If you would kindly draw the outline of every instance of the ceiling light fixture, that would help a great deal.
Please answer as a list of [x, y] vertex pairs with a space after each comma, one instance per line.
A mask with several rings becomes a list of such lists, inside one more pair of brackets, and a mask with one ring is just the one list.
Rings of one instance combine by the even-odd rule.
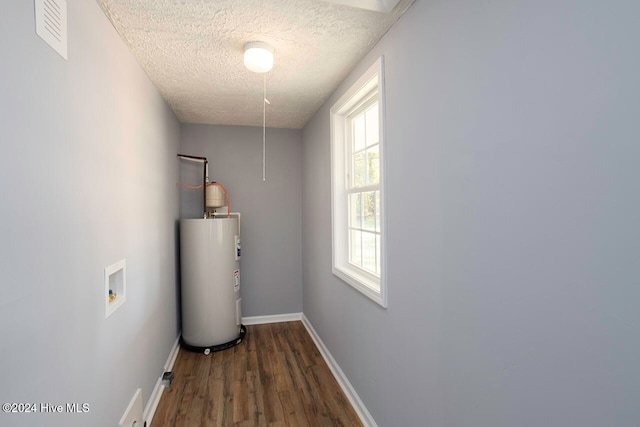
[[274, 61], [274, 51], [273, 47], [266, 43], [262, 42], [250, 42], [245, 44], [244, 49], [244, 65], [251, 71], [258, 73], [266, 73], [272, 69]]

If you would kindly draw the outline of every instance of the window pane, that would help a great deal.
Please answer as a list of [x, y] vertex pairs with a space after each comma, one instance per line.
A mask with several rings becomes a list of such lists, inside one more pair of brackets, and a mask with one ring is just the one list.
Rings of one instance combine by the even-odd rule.
[[379, 158], [379, 145], [374, 146], [366, 150], [367, 156], [367, 184], [378, 184], [380, 179], [379, 166], [380, 165]]
[[362, 232], [362, 267], [367, 270], [374, 274], [377, 274], [376, 263], [377, 258], [377, 254], [376, 233]]
[[353, 151], [359, 151], [365, 147], [365, 118], [364, 114], [360, 114], [354, 118], [352, 122], [353, 124]]
[[364, 218], [364, 223], [362, 228], [366, 230], [375, 231], [376, 229], [376, 196], [377, 190], [372, 192], [367, 192], [363, 193], [363, 206], [362, 206]]
[[362, 228], [362, 193], [349, 194], [349, 222], [348, 226], [351, 227]]
[[379, 124], [378, 105], [377, 103], [366, 111], [366, 145], [369, 146], [375, 144], [379, 142]]
[[366, 152], [362, 151], [353, 155], [353, 178], [352, 187], [359, 187], [365, 185], [366, 175]]
[[349, 261], [352, 263], [359, 266], [362, 266], [362, 232], [357, 230], [350, 230], [349, 243], [349, 254], [350, 252]]

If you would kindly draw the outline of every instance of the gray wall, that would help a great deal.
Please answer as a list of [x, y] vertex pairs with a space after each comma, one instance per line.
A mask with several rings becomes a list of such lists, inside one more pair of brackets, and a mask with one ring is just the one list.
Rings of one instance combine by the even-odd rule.
[[[175, 156], [179, 141], [179, 123], [94, 1], [68, 1], [68, 58], [66, 62], [35, 34], [33, 1], [14, 0], [4, 3], [0, 21], [0, 173], [0, 238], [0, 364], [0, 402], [61, 403], [89, 403], [89, 414], [0, 414], [1, 426], [116, 426], [137, 387], [142, 387], [146, 404], [178, 332], [176, 285], [176, 223], [178, 216], [177, 163]], [[104, 268], [123, 258], [127, 261], [127, 302], [109, 318], [105, 319]]]
[[[208, 157], [210, 179], [222, 183], [228, 191], [231, 209], [242, 213], [242, 239], [241, 288], [243, 317], [302, 312], [302, 264], [301, 245], [302, 151], [300, 130], [266, 129], [266, 181], [262, 181], [262, 129], [257, 127], [198, 125], [182, 125], [180, 149], [183, 154]], [[180, 192], [181, 202], [181, 218], [197, 218], [202, 216], [202, 192], [182, 188]], [[202, 182], [202, 164], [182, 160], [180, 165], [181, 181], [194, 186]]]
[[[457, 427], [640, 426], [640, 339], [638, 255], [640, 251], [640, 182], [639, 175], [640, 59], [638, 53], [640, 3], [632, 1], [498, 0], [417, 1], [303, 129], [303, 255], [304, 311], [380, 426], [452, 426]], [[385, 311], [331, 275], [329, 108], [373, 61], [384, 53], [386, 64], [387, 126], [387, 204], [389, 308]]]

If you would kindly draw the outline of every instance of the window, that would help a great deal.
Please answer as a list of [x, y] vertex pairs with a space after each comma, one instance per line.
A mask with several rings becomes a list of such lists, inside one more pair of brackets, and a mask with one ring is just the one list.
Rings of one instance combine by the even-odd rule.
[[384, 280], [384, 242], [384, 116], [383, 61], [381, 57], [340, 99], [331, 109], [332, 171], [332, 195], [333, 273], [344, 281], [386, 308], [386, 290]]

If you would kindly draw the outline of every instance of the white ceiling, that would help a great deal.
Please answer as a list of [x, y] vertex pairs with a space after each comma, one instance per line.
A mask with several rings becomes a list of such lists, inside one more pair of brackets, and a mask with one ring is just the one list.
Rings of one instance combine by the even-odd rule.
[[387, 0], [242, 0], [96, 0], [150, 78], [182, 122], [191, 123], [262, 126], [264, 74], [255, 74], [243, 66], [243, 45], [251, 40], [270, 43], [275, 49], [275, 67], [266, 74], [267, 96], [272, 105], [267, 105], [267, 127], [301, 129], [364, 55], [371, 49], [397, 19], [404, 13], [414, 0], [400, 0], [389, 14], [349, 6], [342, 4], [390, 3]]

